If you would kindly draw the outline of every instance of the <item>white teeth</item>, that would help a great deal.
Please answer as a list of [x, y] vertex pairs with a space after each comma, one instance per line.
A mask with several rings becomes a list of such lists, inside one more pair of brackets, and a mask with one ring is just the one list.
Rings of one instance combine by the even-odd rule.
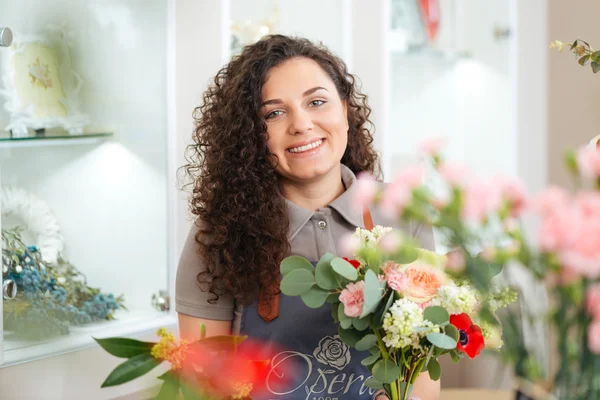
[[302, 146], [290, 149], [289, 150], [290, 152], [295, 153], [299, 153], [307, 151], [315, 148], [321, 145], [323, 141], [323, 139], [322, 139], [315, 142]]

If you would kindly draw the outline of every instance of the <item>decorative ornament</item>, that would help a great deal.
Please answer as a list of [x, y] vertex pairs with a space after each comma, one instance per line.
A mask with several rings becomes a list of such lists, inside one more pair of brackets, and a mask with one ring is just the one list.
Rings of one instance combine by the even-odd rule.
[[0, 189], [0, 207], [2, 218], [10, 215], [15, 216], [23, 222], [24, 228], [35, 236], [35, 241], [44, 261], [48, 263], [56, 264], [61, 254], [64, 250], [64, 241], [59, 223], [48, 204], [34, 194], [22, 188], [14, 187], [4, 187]]

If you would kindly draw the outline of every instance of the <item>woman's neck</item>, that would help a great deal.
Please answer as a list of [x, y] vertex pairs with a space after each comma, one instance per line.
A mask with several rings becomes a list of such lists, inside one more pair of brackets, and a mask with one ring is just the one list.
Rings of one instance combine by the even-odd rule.
[[326, 175], [314, 181], [308, 182], [301, 182], [281, 180], [281, 191], [284, 197], [296, 204], [308, 210], [316, 210], [325, 207], [342, 194], [345, 190], [341, 177], [341, 165], [329, 171]]

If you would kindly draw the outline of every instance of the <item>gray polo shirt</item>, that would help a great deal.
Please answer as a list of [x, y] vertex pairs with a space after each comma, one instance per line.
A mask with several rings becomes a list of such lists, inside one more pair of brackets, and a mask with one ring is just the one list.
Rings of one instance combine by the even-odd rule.
[[[313, 400], [326, 399], [369, 399], [374, 392], [363, 384], [369, 376], [368, 369], [359, 363], [366, 356], [353, 349], [349, 349], [339, 340], [329, 304], [315, 310], [305, 306], [299, 297], [281, 296], [279, 317], [270, 323], [265, 323], [258, 314], [256, 304], [245, 306], [238, 304], [229, 296], [220, 296], [216, 305], [207, 302], [211, 295], [197, 287], [196, 275], [205, 267], [194, 238], [199, 227], [194, 226], [188, 236], [179, 263], [176, 282], [176, 311], [190, 316], [207, 319], [232, 321], [232, 331], [266, 342], [285, 350], [272, 357], [273, 373], [269, 384], [270, 394], [265, 399]], [[300, 255], [315, 263], [327, 252], [342, 257], [351, 257], [351, 254], [344, 254], [339, 246], [339, 240], [359, 227], [364, 227], [363, 211], [354, 207], [351, 202], [356, 188], [356, 178], [350, 169], [342, 165], [342, 179], [347, 190], [329, 205], [315, 211], [305, 209], [287, 200], [290, 228], [287, 236], [291, 246], [291, 255]], [[374, 225], [389, 226], [409, 233], [419, 240], [422, 247], [434, 250], [432, 228], [414, 224], [399, 225], [397, 221], [386, 219], [374, 209], [370, 211]], [[284, 388], [276, 382], [277, 368], [283, 368], [284, 363], [293, 364], [296, 380]]]

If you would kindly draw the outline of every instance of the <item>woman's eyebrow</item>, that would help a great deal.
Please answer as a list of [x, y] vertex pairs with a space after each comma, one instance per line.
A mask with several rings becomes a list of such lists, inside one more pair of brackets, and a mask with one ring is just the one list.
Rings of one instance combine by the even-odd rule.
[[[328, 91], [326, 88], [322, 87], [318, 86], [320, 87], [314, 87], [310, 89], [309, 89], [303, 93], [303, 97], [309, 96], [310, 95], [319, 90], [323, 90]], [[270, 104], [283, 104], [282, 100], [278, 99], [271, 99], [262, 103], [261, 107], [263, 107]]]

